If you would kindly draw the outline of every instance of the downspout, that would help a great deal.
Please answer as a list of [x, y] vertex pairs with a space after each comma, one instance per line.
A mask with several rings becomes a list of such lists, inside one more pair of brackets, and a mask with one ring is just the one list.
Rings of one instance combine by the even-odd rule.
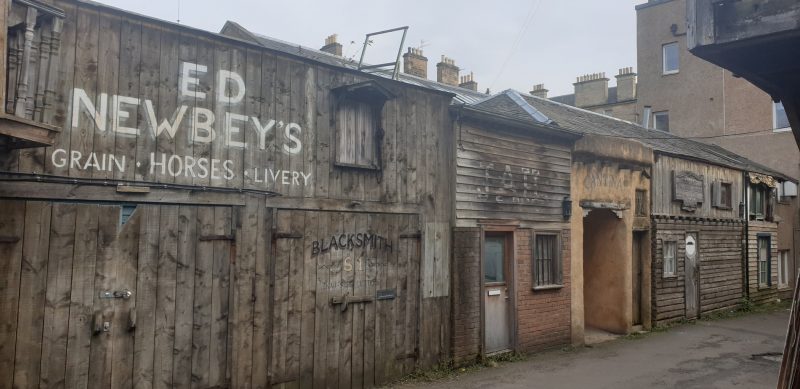
[[743, 288], [744, 292], [744, 298], [748, 300], [750, 296], [749, 293], [749, 203], [747, 195], [748, 182], [747, 177], [747, 172], [744, 170], [742, 174], [743, 178], [743, 185], [742, 190], [743, 194], [742, 201], [743, 206], [742, 215], [744, 219], [744, 238], [742, 243], [742, 247], [744, 254], [743, 268], [744, 282]]

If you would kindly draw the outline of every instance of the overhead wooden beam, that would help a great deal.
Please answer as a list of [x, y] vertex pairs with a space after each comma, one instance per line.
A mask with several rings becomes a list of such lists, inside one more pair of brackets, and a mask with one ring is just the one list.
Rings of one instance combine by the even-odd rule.
[[[0, 136], [4, 136], [11, 139], [2, 148], [11, 149], [34, 147], [50, 146], [54, 145], [56, 134], [61, 131], [58, 127], [3, 113], [0, 113]], [[5, 71], [3, 71], [3, 77], [5, 77]], [[5, 62], [3, 62], [3, 67], [5, 66]], [[5, 86], [2, 91], [5, 92]]]

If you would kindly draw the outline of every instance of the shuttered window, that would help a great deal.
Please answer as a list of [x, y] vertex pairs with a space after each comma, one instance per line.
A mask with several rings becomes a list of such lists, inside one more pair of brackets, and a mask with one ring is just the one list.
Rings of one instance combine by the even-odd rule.
[[336, 163], [341, 166], [357, 167], [361, 168], [380, 169], [380, 143], [382, 139], [382, 131], [380, 127], [380, 109], [371, 103], [353, 100], [345, 100], [339, 105], [336, 124], [337, 136]]
[[732, 184], [728, 182], [718, 181], [714, 181], [712, 188], [712, 205], [717, 208], [726, 209], [732, 209]]
[[757, 241], [758, 269], [758, 278], [759, 286], [767, 287], [771, 286], [771, 237], [769, 236], [758, 236]]
[[676, 273], [676, 260], [677, 242], [673, 241], [665, 241], [663, 244], [663, 277], [674, 277]]
[[558, 234], [537, 233], [534, 237], [534, 255], [533, 268], [534, 287], [554, 286], [562, 284], [562, 276], [560, 255], [559, 238]]

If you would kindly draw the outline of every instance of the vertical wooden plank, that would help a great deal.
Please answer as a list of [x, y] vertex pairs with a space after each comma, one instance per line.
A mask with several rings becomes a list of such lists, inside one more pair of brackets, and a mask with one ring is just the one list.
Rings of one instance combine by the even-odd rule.
[[269, 284], [271, 280], [269, 263], [272, 259], [272, 236], [271, 231], [273, 214], [272, 209], [266, 208], [264, 201], [258, 201], [258, 236], [254, 274], [255, 292], [254, 301], [255, 299], [253, 327], [252, 368], [252, 388], [266, 388], [268, 380], [267, 371], [269, 366], [268, 361], [270, 351], [268, 347], [271, 334], [269, 329], [270, 311], [269, 307], [272, 303]]
[[[161, 102], [159, 98], [161, 46], [161, 30], [154, 25], [142, 24], [141, 35], [141, 57], [140, 68], [133, 70], [139, 75], [139, 100], [142, 104], [146, 100], [151, 100], [154, 107], [160, 106]], [[136, 138], [136, 152], [135, 156], [136, 164], [134, 179], [141, 181], [155, 181], [161, 173], [162, 167], [166, 169], [166, 163], [161, 166], [151, 165], [151, 153], [156, 152], [156, 141], [147, 125], [146, 111], [143, 106], [131, 106], [127, 111], [131, 113], [127, 126], [138, 128], [138, 134]], [[166, 162], [159, 159], [160, 155], [156, 154], [153, 162]], [[122, 106], [127, 108], [128, 106], [124, 104]]]
[[73, 204], [54, 204], [51, 225], [50, 250], [48, 264], [46, 303], [44, 323], [40, 386], [51, 387], [65, 385], [65, 374], [68, 328], [73, 253], [75, 242], [75, 235], [77, 206]]
[[260, 173], [260, 179], [264, 182], [258, 184], [262, 189], [271, 190], [276, 190], [276, 186], [273, 180], [268, 177], [269, 173], [269, 169], [276, 169], [275, 159], [279, 149], [276, 139], [278, 139], [278, 130], [277, 123], [280, 119], [276, 115], [276, 96], [278, 92], [276, 86], [277, 59], [274, 54], [261, 52], [261, 86], [260, 84], [261, 95], [259, 109], [259, 124], [263, 127], [268, 125], [270, 120], [275, 120], [272, 129], [266, 132], [264, 139], [264, 149], [261, 148], [260, 141], [256, 153], [256, 166], [264, 168]]
[[[339, 369], [340, 348], [341, 342], [340, 338], [341, 330], [341, 321], [340, 312], [332, 307], [331, 316], [328, 321], [326, 353], [327, 351], [327, 368], [325, 376], [326, 382], [326, 387], [338, 387], [340, 370]], [[342, 288], [342, 251], [330, 249], [329, 254], [330, 258], [329, 295], [341, 297], [344, 293], [344, 288]], [[333, 236], [343, 230], [343, 225], [344, 217], [342, 213], [332, 213], [330, 222], [326, 236], [330, 236], [333, 240]]]
[[[81, 335], [93, 335], [90, 342], [87, 346], [90, 350], [91, 355], [88, 361], [88, 386], [96, 388], [108, 388], [111, 384], [112, 365], [113, 355], [112, 335], [118, 331], [126, 331], [123, 322], [115, 319], [114, 305], [116, 305], [112, 299], [100, 298], [100, 292], [118, 290], [119, 285], [116, 280], [116, 263], [118, 259], [116, 248], [120, 218], [120, 208], [95, 206], [93, 219], [94, 232], [97, 236], [96, 254], [92, 255], [94, 271], [91, 275], [94, 287], [86, 295], [91, 309]], [[111, 323], [111, 332], [94, 333], [93, 315], [98, 315], [101, 320]], [[79, 226], [85, 225], [80, 213], [77, 222]], [[76, 255], [76, 262], [83, 258]], [[77, 273], [73, 277], [73, 284], [76, 284], [75, 279]], [[76, 252], [77, 244], [80, 240], [76, 239]], [[76, 293], [75, 286], [72, 294]]]
[[175, 305], [175, 338], [173, 368], [173, 386], [181, 388], [191, 388], [192, 356], [192, 337], [195, 264], [198, 223], [197, 222], [197, 206], [180, 206], [177, 223], [178, 236], [177, 241], [177, 259]]
[[175, 342], [176, 279], [177, 273], [178, 239], [178, 221], [179, 211], [178, 206], [165, 206], [161, 206], [159, 226], [159, 236], [157, 264], [155, 334], [154, 339], [155, 343], [154, 354], [154, 373], [153, 386], [159, 388], [168, 388], [173, 386], [173, 358]]
[[[353, 324], [354, 312], [360, 309], [360, 304], [353, 304], [344, 312], [338, 312], [334, 320], [338, 322], [339, 326], [338, 330], [341, 335], [339, 347], [339, 387], [344, 388], [351, 387], [352, 379], [352, 362]], [[344, 294], [351, 296], [355, 296], [354, 271], [355, 260], [353, 256], [353, 252], [346, 247], [347, 243], [345, 239], [345, 246], [339, 248], [341, 260], [340, 268], [341, 274], [341, 292], [340, 297]], [[353, 213], [344, 213], [342, 227], [337, 231], [332, 234], [338, 238], [343, 234], [347, 234], [355, 231], [355, 222]]]
[[[196, 243], [196, 263], [194, 284], [192, 350], [192, 386], [203, 387], [210, 386], [209, 374], [211, 329], [212, 279], [214, 256], [213, 241], [202, 240], [198, 239]], [[214, 233], [215, 216], [213, 207], [200, 207], [197, 213], [197, 219], [198, 237], [209, 236]]]
[[[292, 62], [282, 57], [276, 57], [275, 76], [274, 80], [275, 84], [274, 93], [274, 116], [277, 123], [275, 128], [274, 149], [274, 160], [273, 169], [278, 170], [286, 169], [290, 166], [291, 160], [291, 156], [283, 151], [287, 140], [284, 134], [284, 127], [289, 124], [291, 111], [291, 83], [292, 74], [291, 70]], [[284, 195], [291, 195], [290, 188], [282, 184], [280, 180], [276, 180], [274, 184], [274, 190]], [[282, 126], [280, 121], [284, 121]]]
[[[206, 95], [206, 99], [213, 98], [213, 112], [216, 119], [213, 126], [216, 136], [210, 143], [210, 158], [222, 161], [228, 159], [229, 149], [225, 144], [226, 140], [224, 128], [225, 122], [225, 113], [230, 110], [231, 104], [228, 98], [220, 97], [221, 93], [226, 93], [226, 96], [230, 96], [233, 92], [229, 87], [218, 91], [217, 76], [218, 72], [231, 69], [233, 47], [212, 41], [208, 43], [213, 48], [214, 58], [214, 83], [211, 91]], [[210, 174], [210, 186], [226, 187], [228, 182], [224, 179], [221, 171]]]
[[[183, 135], [178, 135], [172, 140], [176, 154], [184, 156], [193, 156], [194, 152], [194, 145], [192, 141], [192, 128], [193, 118], [192, 116], [193, 108], [197, 105], [195, 96], [187, 96], [177, 91], [176, 96], [177, 107], [184, 105], [188, 108], [176, 133]], [[197, 39], [192, 32], [185, 32], [178, 35], [179, 44], [178, 51], [178, 67], [175, 71], [179, 71], [180, 67], [183, 62], [194, 64], [198, 64], [198, 44]], [[182, 174], [175, 178], [176, 183], [190, 185], [199, 172], [197, 168], [193, 167], [191, 173], [187, 174]], [[170, 76], [170, 82], [179, 82], [179, 72]], [[192, 224], [196, 223], [196, 214], [192, 219]], [[168, 75], [161, 75], [165, 77]]]
[[[99, 110], [101, 104], [97, 88], [99, 16], [97, 12], [90, 9], [79, 8], [77, 15], [77, 31], [75, 69], [75, 87], [83, 89], [91, 100], [95, 102], [95, 107]], [[79, 112], [73, 112], [73, 115], [80, 115], [79, 125], [70, 132], [71, 139], [70, 144], [71, 150], [79, 152], [83, 155], [88, 155], [93, 149], [93, 138], [95, 132], [109, 129], [106, 123], [96, 126], [90, 115]], [[83, 170], [84, 166], [70, 163], [69, 175], [73, 177], [92, 177], [92, 170]]]
[[[93, 38], [97, 40], [97, 86], [96, 94], [104, 93], [110, 96], [117, 94], [120, 62], [120, 33], [121, 23], [119, 18], [105, 14], [99, 17], [97, 31], [93, 32]], [[105, 118], [107, 128], [103, 131], [94, 131], [93, 150], [97, 155], [113, 154], [115, 146], [115, 134], [110, 125], [114, 109], [108, 109]], [[104, 169], [96, 169], [92, 171], [92, 178], [112, 179], [116, 166], [112, 164]], [[106, 104], [111, 102], [109, 97]], [[81, 120], [89, 119], [85, 116]], [[97, 108], [97, 102], [94, 107]]]
[[[16, 354], [14, 365], [14, 386], [24, 388], [38, 385], [43, 331], [48, 252], [50, 236], [50, 226], [52, 207], [50, 203], [46, 202], [28, 201], [25, 206], [24, 237], [22, 252], [22, 262], [20, 279], [19, 312], [17, 329]], [[6, 248], [0, 246], [1, 258], [12, 258], [5, 253]], [[4, 220], [9, 215], [4, 208], [1, 216]], [[8, 274], [4, 268], [2, 274]], [[4, 386], [8, 381], [1, 381]], [[8, 201], [2, 201], [1, 205]]]
[[17, 334], [17, 324], [20, 290], [20, 277], [23, 255], [23, 236], [25, 224], [25, 213], [26, 203], [21, 201], [2, 200], [0, 204], [0, 235], [20, 239], [16, 242], [0, 243], [0, 296], [0, 386], [11, 387], [13, 383]]
[[[192, 117], [192, 121], [205, 122], [212, 119], [204, 114], [214, 115], [215, 106], [215, 99], [213, 86], [215, 81], [215, 75], [218, 69], [216, 66], [214, 43], [206, 39], [199, 38], [195, 41], [196, 45], [196, 52], [197, 64], [206, 67], [206, 72], [197, 72], [198, 84], [194, 90], [205, 94], [203, 98], [199, 97], [195, 98], [195, 107], [205, 115], [196, 115]], [[212, 137], [198, 125], [197, 136], [192, 135], [192, 149], [195, 159], [205, 158], [208, 159], [212, 157], [212, 144], [204, 139]], [[211, 184], [210, 173], [205, 174], [199, 174], [193, 178], [192, 183], [199, 186], [207, 186]], [[217, 131], [216, 125], [211, 127]], [[214, 121], [218, 123], [219, 119]]]
[[[227, 385], [228, 353], [228, 332], [229, 294], [231, 251], [231, 242], [227, 240], [213, 240], [213, 255], [211, 294], [211, 322], [209, 348], [209, 358], [210, 362], [209, 371], [209, 384], [220, 386]], [[228, 207], [215, 207], [214, 212], [214, 235], [229, 235], [232, 230], [232, 210]]]
[[303, 271], [302, 276], [300, 334], [299, 367], [299, 384], [300, 388], [313, 387], [315, 342], [316, 305], [317, 283], [317, 271], [316, 258], [311, 254], [312, 242], [318, 239], [318, 215], [307, 213], [303, 224], [298, 227], [303, 231], [303, 240], [298, 241], [298, 262], [302, 262]]
[[[109, 275], [105, 270], [106, 259], [111, 260], [111, 258], [103, 258], [100, 269], [96, 268], [98, 254], [102, 256], [106, 244], [111, 245], [109, 241], [100, 241], [98, 236], [99, 228], [100, 209], [98, 205], [78, 205], [76, 220], [73, 255], [69, 316], [69, 327], [67, 343], [65, 387], [76, 388], [85, 388], [89, 386], [90, 378], [90, 364], [97, 361], [90, 359], [90, 352], [93, 339], [92, 318], [96, 311], [94, 305], [95, 295], [95, 284], [101, 287], [107, 286], [101, 282]], [[108, 384], [103, 375], [94, 373], [91, 378], [94, 384], [94, 380]], [[107, 333], [100, 334], [99, 341], [106, 344]], [[101, 360], [92, 368], [99, 367], [103, 370], [105, 360]], [[110, 231], [104, 231], [104, 234], [116, 235], [114, 225]], [[103, 320], [110, 319], [103, 316]]]
[[144, 206], [138, 205], [130, 217], [119, 229], [114, 250], [116, 287], [133, 291], [133, 298], [113, 303], [114, 311], [113, 315], [116, 320], [117, 330], [111, 333], [113, 356], [111, 360], [111, 388], [129, 388], [133, 386], [134, 353], [135, 347], [135, 336], [130, 335], [136, 331], [137, 322], [136, 307], [139, 292], [137, 283], [139, 260], [140, 235], [143, 231], [142, 222], [147, 212]]
[[[120, 53], [118, 86], [117, 90], [120, 95], [133, 97], [140, 96], [140, 78], [142, 59], [142, 27], [140, 23], [131, 19], [123, 18], [121, 22], [120, 31]], [[114, 179], [134, 180], [137, 158], [137, 136], [118, 131], [115, 135], [115, 156], [125, 156], [123, 172], [114, 171]], [[125, 120], [120, 120], [119, 126], [132, 127], [137, 124], [138, 108], [126, 106], [129, 117]]]
[[[331, 263], [330, 258], [330, 251], [324, 252], [320, 251], [315, 257], [316, 265], [316, 275], [315, 322], [314, 345], [314, 387], [324, 387], [326, 382], [328, 345], [328, 330], [331, 319], [331, 310], [329, 300], [332, 295], [331, 291], [330, 270]], [[318, 222], [315, 238], [320, 239], [330, 239], [331, 234], [329, 230], [333, 213], [327, 212], [321, 212], [316, 219]]]
[[332, 111], [331, 94], [330, 90], [332, 78], [330, 70], [322, 68], [316, 68], [316, 96], [315, 100], [316, 110], [316, 115], [314, 131], [316, 135], [316, 164], [313, 179], [315, 185], [315, 189], [314, 193], [316, 198], [329, 198], [329, 171], [333, 168], [331, 162], [331, 149], [335, 148], [332, 144], [335, 138], [332, 136], [333, 128], [331, 125], [332, 115]]
[[[154, 96], [144, 96], [148, 99], [155, 99], [152, 103], [155, 111], [155, 123], [152, 123], [145, 107], [145, 120], [141, 126], [143, 133], [154, 140], [154, 151], [158, 160], [164, 155], [169, 158], [173, 155], [177, 155], [182, 158], [185, 154], [178, 153], [185, 151], [186, 140], [188, 137], [186, 132], [182, 132], [180, 123], [189, 119], [187, 113], [191, 115], [191, 110], [186, 107], [185, 112], [179, 103], [178, 90], [180, 71], [181, 35], [174, 31], [165, 29], [160, 32], [160, 44], [158, 79]], [[157, 168], [153, 181], [171, 183], [179, 181], [183, 183], [189, 183], [190, 177], [186, 163], [168, 163], [165, 172]], [[174, 128], [175, 136], [170, 135], [167, 127]], [[158, 135], [158, 127], [163, 125], [162, 133]]]
[[[351, 381], [351, 387], [357, 388], [364, 387], [364, 345], [365, 341], [364, 332], [364, 325], [365, 311], [368, 305], [373, 305], [369, 303], [352, 310], [352, 341], [351, 364], [352, 368]], [[366, 276], [370, 256], [366, 255], [366, 249], [362, 247], [352, 249], [353, 265], [354, 295], [369, 295]], [[354, 222], [353, 233], [360, 233], [367, 230], [367, 216], [362, 213], [354, 214]]]
[[259, 198], [249, 197], [244, 208], [237, 210], [239, 213], [236, 234], [236, 256], [233, 287], [232, 323], [233, 339], [232, 349], [233, 353], [231, 385], [237, 388], [249, 388], [252, 382], [251, 377], [253, 373], [253, 328], [255, 291], [254, 276], [259, 234], [258, 233], [259, 219], [263, 216], [259, 211]]
[[134, 349], [133, 374], [133, 386], [139, 388], [152, 388], [154, 384], [154, 362], [157, 300], [159, 251], [160, 217], [161, 207], [156, 205], [143, 205], [141, 210], [142, 214], [141, 229], [139, 243], [138, 273], [136, 291], [136, 316], [137, 322]]
[[[249, 189], [264, 190], [265, 179], [264, 166], [260, 160], [267, 151], [261, 149], [260, 138], [260, 131], [256, 127], [253, 121], [258, 121], [259, 127], [263, 127], [271, 118], [265, 118], [261, 115], [262, 93], [262, 55], [260, 51], [254, 50], [247, 50], [243, 78], [248, 86], [245, 93], [244, 102], [244, 114], [251, 117], [241, 130], [241, 134], [246, 144], [243, 157], [244, 165], [243, 187]], [[267, 144], [265, 136], [265, 149]], [[260, 182], [255, 182], [258, 177]]]
[[316, 101], [317, 97], [316, 88], [319, 71], [317, 67], [311, 66], [306, 66], [301, 103], [300, 121], [299, 123], [303, 130], [302, 137], [303, 147], [302, 151], [303, 155], [302, 173], [310, 175], [308, 181], [301, 177], [300, 181], [302, 189], [302, 193], [303, 197], [315, 197], [315, 186], [313, 180], [316, 171], [317, 159], [317, 138], [318, 134], [317, 121], [317, 105]]
[[[289, 330], [288, 326], [289, 302], [289, 284], [291, 249], [291, 243], [289, 239], [283, 238], [277, 238], [275, 242], [274, 270], [274, 289], [272, 328], [271, 370], [274, 374], [273, 383], [282, 383], [290, 380], [287, 363], [289, 348]], [[276, 226], [277, 233], [286, 233], [291, 231], [291, 219], [295, 216], [292, 211], [278, 211]]]
[[[69, 149], [69, 142], [70, 134], [68, 130], [71, 126], [68, 107], [72, 98], [73, 88], [76, 31], [74, 22], [75, 18], [66, 18], [63, 23], [60, 39], [58, 52], [52, 53], [50, 74], [56, 79], [52, 83], [53, 91], [52, 96], [46, 96], [45, 122], [54, 125], [61, 127], [61, 131], [55, 135], [55, 147], [47, 147], [45, 151], [45, 166], [44, 171], [49, 174], [55, 174], [62, 175], [68, 172], [68, 166], [56, 167], [51, 163], [52, 152], [57, 148]], [[76, 7], [72, 4], [61, 4], [66, 14], [74, 15]]]
[[392, 302], [394, 306], [394, 328], [393, 332], [394, 338], [394, 348], [398, 357], [403, 359], [397, 359], [398, 364], [397, 369], [400, 374], [406, 374], [409, 372], [408, 365], [408, 351], [406, 350], [405, 343], [410, 329], [406, 324], [406, 314], [409, 302], [407, 294], [408, 290], [407, 284], [408, 280], [409, 242], [410, 238], [401, 238], [401, 234], [408, 234], [411, 228], [409, 224], [411, 216], [407, 215], [401, 215], [397, 217], [399, 224], [397, 230], [396, 240], [393, 241], [397, 257], [393, 287], [396, 292], [396, 298]]
[[[232, 100], [227, 106], [227, 112], [217, 120], [222, 121], [223, 126], [219, 136], [224, 139], [223, 147], [227, 153], [225, 159], [232, 161], [233, 177], [228, 177], [223, 169], [223, 173], [225, 180], [225, 186], [239, 188], [243, 185], [244, 163], [244, 148], [237, 145], [241, 143], [246, 144], [248, 130], [250, 126], [249, 119], [246, 115], [247, 97], [247, 88], [244, 89], [245, 96], [240, 101]], [[231, 45], [229, 70], [243, 78], [246, 77], [247, 54], [244, 49]], [[228, 83], [226, 90], [226, 96], [237, 96], [240, 92], [234, 83]], [[225, 130], [227, 118], [230, 118], [231, 125], [229, 129]], [[235, 127], [239, 132], [233, 131]], [[245, 83], [249, 82], [245, 78]], [[230, 137], [230, 142], [226, 139]]]
[[[302, 247], [303, 239], [289, 239], [287, 243], [288, 249], [287, 257], [288, 271], [286, 326], [285, 368], [287, 387], [297, 387], [298, 383], [300, 364], [300, 338], [301, 334], [303, 273]], [[288, 229], [293, 234], [303, 234], [307, 212], [294, 212], [291, 218]]]

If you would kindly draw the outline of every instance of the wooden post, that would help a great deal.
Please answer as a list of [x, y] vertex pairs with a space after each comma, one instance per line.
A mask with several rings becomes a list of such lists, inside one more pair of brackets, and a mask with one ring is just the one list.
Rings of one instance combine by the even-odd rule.
[[[11, 0], [0, 0], [0, 102], [6, 102], [5, 101], [6, 97], [6, 76], [7, 72], [6, 68], [7, 62], [7, 49], [8, 17], [8, 11]], [[5, 112], [5, 108], [3, 108], [1, 112]]]

